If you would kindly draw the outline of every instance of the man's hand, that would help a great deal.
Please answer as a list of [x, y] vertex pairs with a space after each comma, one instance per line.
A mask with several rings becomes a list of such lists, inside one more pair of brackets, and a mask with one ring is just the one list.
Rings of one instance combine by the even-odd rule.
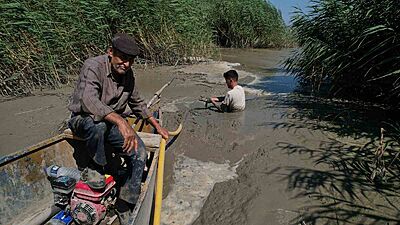
[[211, 97], [210, 99], [212, 104], [216, 107], [218, 111], [223, 112], [223, 111], [220, 105], [219, 106], [217, 102], [220, 102], [218, 98], [216, 97]]
[[114, 112], [111, 113], [105, 116], [105, 120], [106, 120], [116, 125], [124, 139], [124, 143], [122, 147], [124, 152], [128, 153], [128, 154], [132, 152], [134, 149], [137, 153], [138, 143], [137, 139], [135, 133], [135, 132], [128, 122], [118, 114]]
[[148, 119], [148, 120], [156, 130], [164, 139], [168, 139], [169, 135], [167, 130], [164, 128], [160, 126], [160, 125], [154, 117], [150, 116]]
[[124, 143], [122, 147], [124, 151], [124, 152], [128, 153], [128, 154], [132, 152], [132, 150], [136, 150], [134, 151], [137, 152], [138, 144], [137, 138], [136, 137], [135, 132], [131, 126], [126, 122], [118, 126], [118, 128], [120, 132], [124, 139]]
[[219, 98], [217, 97], [211, 97], [210, 100], [212, 103], [220, 102]]
[[157, 130], [157, 134], [158, 132], [163, 138], [167, 140], [169, 136], [168, 130], [160, 126]]

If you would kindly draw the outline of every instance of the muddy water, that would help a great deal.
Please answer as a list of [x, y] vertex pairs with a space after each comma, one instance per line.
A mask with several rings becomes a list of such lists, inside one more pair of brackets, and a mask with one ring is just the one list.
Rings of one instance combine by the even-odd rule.
[[[291, 50], [236, 50], [224, 49], [220, 58], [230, 63], [211, 63], [191, 66], [179, 69], [181, 79], [169, 95], [181, 96], [163, 107], [169, 121], [184, 121], [184, 131], [167, 155], [167, 171], [164, 203], [163, 208], [163, 224], [249, 224], [253, 225], [278, 224], [397, 224], [399, 211], [391, 205], [399, 202], [395, 187], [388, 187], [378, 191], [368, 179], [368, 175], [362, 165], [355, 163], [361, 157], [374, 148], [373, 144], [366, 149], [364, 144], [374, 142], [379, 134], [366, 127], [366, 121], [374, 115], [360, 113], [361, 108], [353, 104], [326, 101], [294, 93], [297, 88], [296, 81], [282, 70], [279, 63]], [[222, 114], [206, 108], [201, 102], [196, 101], [197, 96], [221, 95], [227, 90], [223, 83], [222, 72], [232, 68], [239, 69], [240, 83], [246, 90], [246, 110], [240, 113]], [[346, 116], [357, 112], [357, 116]]]
[[[212, 70], [208, 71], [198, 67], [185, 68], [182, 72], [195, 74], [200, 73], [207, 75], [205, 80], [215, 85], [205, 95], [217, 95], [226, 91], [221, 78], [222, 72], [235, 67], [239, 72], [241, 78], [240, 82], [245, 88], [247, 94], [246, 111], [232, 114], [221, 114], [205, 108], [201, 103], [195, 101], [185, 105], [175, 104], [174, 108], [180, 108], [180, 112], [185, 111], [185, 131], [179, 138], [180, 142], [174, 148], [174, 156], [171, 157], [175, 163], [169, 191], [164, 204], [163, 224], [219, 224], [265, 224], [265, 216], [269, 217], [270, 224], [276, 224], [294, 219], [298, 214], [297, 207], [301, 206], [308, 199], [292, 200], [298, 191], [285, 193], [286, 182], [280, 181], [280, 175], [271, 175], [263, 182], [263, 178], [273, 166], [269, 161], [270, 151], [276, 147], [277, 142], [297, 139], [289, 134], [275, 130], [272, 124], [283, 122], [282, 117], [286, 111], [285, 107], [277, 106], [276, 102], [268, 99], [273, 98], [284, 98], [293, 91], [296, 85], [292, 77], [288, 76], [279, 69], [279, 63], [289, 51], [256, 50], [252, 51], [242, 50], [225, 50], [222, 55], [222, 60], [232, 62], [225, 65], [226, 67], [219, 71]], [[195, 165], [212, 161], [215, 167], [229, 164], [228, 171], [232, 170], [236, 172], [235, 176], [202, 167], [203, 172], [189, 175], [191, 183], [190, 188], [182, 190], [181, 186], [187, 186], [189, 181], [179, 174], [187, 174], [199, 166]], [[288, 159], [287, 155], [277, 154], [278, 163], [290, 164], [295, 159]], [[193, 161], [183, 168], [178, 162], [188, 159]], [[214, 178], [218, 174], [222, 175], [223, 179]], [[250, 64], [254, 58], [257, 65]], [[253, 206], [253, 204], [262, 205], [262, 208]], [[265, 197], [259, 198], [260, 194], [264, 193]], [[272, 206], [265, 208], [264, 204]], [[272, 185], [274, 188], [265, 188]], [[201, 189], [203, 194], [198, 194]]]

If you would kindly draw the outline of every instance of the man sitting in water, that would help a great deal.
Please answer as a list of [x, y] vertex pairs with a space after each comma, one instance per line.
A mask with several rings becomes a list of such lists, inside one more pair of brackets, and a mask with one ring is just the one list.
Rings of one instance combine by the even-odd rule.
[[[241, 87], [238, 83], [238, 73], [234, 70], [229, 70], [223, 74], [224, 77], [228, 88], [230, 89], [225, 96], [226, 97], [211, 97], [210, 100], [211, 102], [219, 111], [224, 112], [232, 112], [241, 111], [245, 109], [245, 95], [243, 87]], [[216, 102], [222, 102], [220, 105]]]
[[101, 188], [105, 186], [104, 168], [108, 163], [106, 157], [109, 149], [105, 148], [106, 142], [112, 146], [117, 155], [121, 155], [127, 163], [130, 175], [122, 187], [119, 197], [127, 202], [131, 209], [136, 202], [140, 192], [142, 174], [147, 157], [145, 147], [142, 141], [124, 117], [124, 112], [128, 106], [135, 115], [148, 120], [164, 138], [168, 139], [168, 131], [160, 126], [147, 108], [146, 104], [139, 95], [133, 71], [131, 67], [135, 58], [139, 53], [139, 49], [133, 37], [126, 34], [116, 34], [112, 40], [112, 45], [107, 54], [87, 59], [84, 63], [72, 97], [72, 101], [67, 108], [73, 113], [68, 124], [73, 133], [86, 141], [86, 149], [92, 159], [88, 166], [82, 174], [82, 179], [93, 188]]

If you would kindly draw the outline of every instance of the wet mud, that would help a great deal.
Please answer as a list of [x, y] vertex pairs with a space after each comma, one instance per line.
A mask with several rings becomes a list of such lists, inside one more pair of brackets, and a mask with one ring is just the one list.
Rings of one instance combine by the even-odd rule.
[[[162, 94], [163, 125], [173, 131], [181, 122], [185, 128], [166, 154], [165, 179], [162, 224], [222, 225], [227, 224], [256, 225], [303, 224], [397, 224], [400, 213], [397, 207], [399, 200], [397, 184], [378, 188], [368, 180], [368, 172], [358, 163], [365, 150], [365, 143], [374, 142], [380, 133], [364, 127], [367, 117], [357, 117], [360, 121], [347, 121], [347, 127], [334, 123], [340, 115], [349, 114], [351, 110], [345, 105], [319, 100], [298, 94], [296, 81], [281, 69], [280, 62], [292, 50], [243, 50], [225, 49], [219, 58], [201, 64], [172, 67], [137, 66], [136, 70], [140, 91], [145, 99], [150, 99], [155, 91], [173, 78], [173, 82]], [[68, 116], [66, 108], [67, 97], [72, 88], [68, 88], [53, 95], [39, 95], [0, 103], [0, 112], [7, 120], [2, 121], [0, 141], [2, 155], [11, 152], [50, 136]], [[227, 90], [222, 74], [233, 67], [239, 71], [240, 83], [246, 90], [246, 110], [242, 112], [228, 114], [217, 112], [197, 100], [201, 96], [223, 96]], [[370, 145], [368, 151], [377, 146]]]

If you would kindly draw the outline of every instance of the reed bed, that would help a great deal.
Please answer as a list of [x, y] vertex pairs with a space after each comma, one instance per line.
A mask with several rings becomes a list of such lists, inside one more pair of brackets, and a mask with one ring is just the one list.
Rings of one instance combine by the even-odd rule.
[[59, 0], [45, 1], [35, 1], [12, 1], [0, 4], [0, 29], [1, 33], [0, 46], [0, 53], [3, 59], [0, 63], [0, 94], [4, 96], [28, 94], [36, 89], [49, 86], [56, 87], [69, 81], [69, 76], [75, 76], [85, 57], [100, 52], [104, 50], [110, 37], [112, 24], [108, 24], [105, 9], [113, 5], [105, 1], [63, 1]]
[[270, 47], [281, 47], [288, 43], [289, 38], [287, 29], [282, 19], [281, 13], [272, 5], [263, 0], [221, 0], [215, 2], [215, 7], [213, 8], [211, 22], [215, 30], [214, 30], [217, 43], [222, 46], [231, 47], [259, 47], [263, 48]]
[[[328, 97], [362, 100], [364, 107], [371, 104], [364, 104], [368, 102], [382, 106], [389, 111], [398, 112], [400, 104], [400, 19], [400, 0], [373, 0], [369, 1], [349, 0], [321, 0], [312, 2], [308, 12], [302, 12], [299, 8], [292, 19], [294, 35], [299, 47], [284, 63], [284, 67], [298, 78], [306, 89], [317, 95], [324, 95], [328, 93]], [[379, 140], [372, 140], [360, 149], [366, 152], [360, 160], [365, 166], [366, 173], [370, 173], [370, 180], [378, 183], [382, 182], [386, 184], [393, 182], [397, 185], [398, 181], [400, 146], [400, 124], [394, 120], [389, 123], [381, 123], [381, 136]], [[344, 155], [348, 152], [353, 155], [355, 151], [347, 151], [343, 149]]]
[[400, 16], [400, 2], [396, 0], [373, 0], [369, 1], [349, 0], [323, 0], [319, 1], [312, 1], [309, 11], [305, 13], [298, 9], [292, 20], [296, 39], [300, 46], [299, 50], [291, 57], [284, 62], [285, 68], [292, 72], [303, 82], [309, 85], [314, 93], [320, 93], [323, 86], [327, 86], [330, 96], [348, 98], [353, 98], [376, 102], [386, 103], [395, 107], [399, 106], [400, 86], [400, 35]]
[[[31, 93], [37, 89], [45, 87], [57, 87], [76, 78], [83, 61], [90, 56], [104, 53], [109, 44], [112, 34], [119, 32], [125, 32], [135, 35], [142, 50], [141, 60], [148, 60], [158, 63], [174, 65], [196, 61], [195, 59], [208, 57], [215, 53], [217, 45], [232, 47], [278, 47], [287, 45], [286, 30], [279, 12], [269, 3], [262, 0], [229, 1], [193, 0], [147, 0], [127, 1], [105, 0], [45, 0], [41, 1], [29, 0], [13, 0], [0, 3], [0, 54], [3, 59], [0, 63], [0, 95], [5, 96], [22, 95]], [[227, 28], [230, 32], [220, 32]], [[229, 42], [222, 42], [223, 38]]]

